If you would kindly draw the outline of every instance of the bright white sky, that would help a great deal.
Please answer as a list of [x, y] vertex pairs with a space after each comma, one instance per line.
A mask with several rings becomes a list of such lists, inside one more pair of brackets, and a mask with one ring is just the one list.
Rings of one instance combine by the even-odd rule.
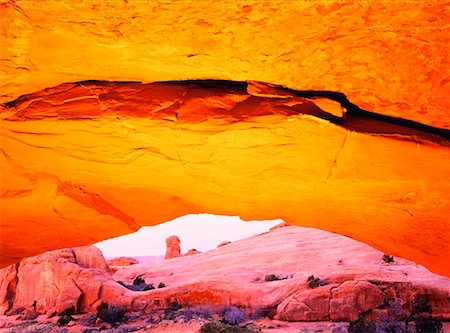
[[223, 241], [234, 241], [252, 236], [266, 231], [283, 221], [281, 220], [244, 222], [237, 217], [220, 216], [205, 214], [199, 215], [188, 215], [156, 226], [148, 227], [143, 227], [137, 232], [132, 234], [114, 238], [95, 244], [103, 253], [104, 257], [133, 256], [149, 256], [164, 255], [166, 247], [165, 243], [165, 239], [170, 236], [175, 235], [180, 238], [181, 244], [180, 243], [182, 253], [186, 252], [190, 249], [194, 248], [202, 252], [208, 250], [215, 248]]

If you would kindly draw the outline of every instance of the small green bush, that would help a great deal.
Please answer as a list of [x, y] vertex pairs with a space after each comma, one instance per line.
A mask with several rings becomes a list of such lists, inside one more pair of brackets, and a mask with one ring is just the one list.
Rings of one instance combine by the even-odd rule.
[[154, 285], [152, 284], [146, 284], [144, 288], [143, 287], [143, 291], [146, 291], [155, 289]]
[[233, 306], [223, 308], [222, 313], [223, 321], [228, 324], [233, 325], [238, 325], [246, 321], [247, 319], [245, 312], [241, 309], [237, 307]]
[[312, 275], [307, 278], [307, 284], [308, 288], [312, 288], [311, 289], [326, 285], [327, 283], [326, 281], [319, 279], [321, 278], [316, 277], [313, 275]]
[[394, 262], [394, 257], [391, 255], [385, 253], [384, 255], [383, 253], [382, 259], [385, 263], [389, 264], [393, 262]]
[[366, 320], [361, 315], [357, 320], [353, 321], [350, 322], [348, 329], [348, 333], [375, 333], [376, 331], [376, 326], [374, 322], [370, 320]]
[[68, 324], [71, 321], [76, 320], [71, 316], [75, 314], [75, 306], [71, 306], [65, 309], [59, 314], [59, 318], [57, 322], [58, 325], [60, 326], [64, 326]]
[[281, 280], [280, 277], [276, 276], [278, 275], [273, 274], [269, 274], [265, 276], [265, 281], [268, 282]]
[[443, 333], [443, 327], [442, 323], [438, 320], [432, 317], [432, 308], [429, 302], [428, 297], [424, 296], [417, 296], [413, 302], [413, 307], [410, 315], [406, 321], [406, 326], [408, 327], [410, 322], [412, 322], [415, 329], [415, 333]]
[[193, 306], [188, 306], [182, 309], [181, 313], [183, 318], [186, 320], [184, 321], [190, 321], [194, 319], [204, 319], [208, 320], [213, 318], [214, 314], [216, 314], [216, 312], [212, 307], [205, 305], [199, 305], [192, 307]]
[[176, 301], [172, 301], [166, 309], [165, 307], [164, 314], [164, 319], [169, 320], [173, 320], [176, 318], [178, 311], [182, 309], [182, 305], [175, 300]]
[[123, 307], [117, 306], [109, 306], [107, 302], [103, 302], [98, 306], [97, 307], [97, 318], [99, 318], [103, 321], [110, 324], [114, 327], [119, 323], [123, 322], [125, 318], [125, 310]]
[[144, 279], [138, 276], [139, 277], [136, 277], [133, 281], [133, 285], [136, 286], [140, 285], [144, 285], [146, 284]]
[[421, 333], [443, 333], [443, 326], [441, 322], [432, 317], [432, 309], [427, 298], [419, 295], [413, 302], [413, 307], [411, 313], [407, 315], [406, 311], [402, 308], [400, 302], [391, 298], [387, 298], [385, 301], [385, 305], [387, 310], [387, 314], [380, 314], [376, 321], [367, 320], [361, 315], [357, 320], [350, 322], [348, 329], [349, 333]]
[[57, 325], [60, 326], [64, 326], [68, 324], [69, 322], [74, 320], [75, 319], [71, 316], [64, 315], [64, 316], [59, 317], [58, 322], [57, 320]]

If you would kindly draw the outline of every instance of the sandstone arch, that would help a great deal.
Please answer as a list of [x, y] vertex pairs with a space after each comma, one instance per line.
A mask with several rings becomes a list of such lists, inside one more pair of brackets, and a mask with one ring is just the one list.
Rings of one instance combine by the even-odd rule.
[[[449, 131], [448, 62], [449, 16], [447, 4], [403, 1], [361, 3], [297, 1], [251, 2], [222, 1], [214, 4], [200, 1], [164, 2], [120, 1], [0, 1], [1, 31], [0, 95], [1, 109], [1, 264], [5, 265], [47, 249], [85, 244], [110, 236], [132, 232], [142, 225], [162, 222], [183, 214], [199, 212], [239, 215], [245, 218], [283, 218], [290, 222], [340, 232], [387, 251], [410, 258], [442, 274], [450, 275], [447, 262], [449, 255], [448, 144], [417, 132], [365, 133], [329, 121], [342, 115], [343, 109], [325, 99], [311, 102], [329, 113], [329, 119], [292, 112], [293, 105], [281, 105], [275, 97], [286, 97], [289, 92], [263, 88], [267, 102], [235, 110], [238, 119], [226, 117], [231, 107], [245, 102], [249, 93], [254, 101], [259, 90], [229, 94], [216, 91], [189, 97], [203, 100], [201, 113], [188, 107], [177, 122], [177, 114], [166, 111], [144, 120], [138, 113], [162, 110], [181, 99], [186, 108], [183, 88], [160, 86], [151, 105], [125, 84], [120, 96], [99, 96], [95, 81], [82, 85], [64, 82], [94, 80], [151, 82], [173, 80], [213, 79], [268, 82], [299, 90], [328, 90], [344, 93], [352, 103], [377, 114], [397, 117]], [[149, 167], [154, 171], [143, 179], [139, 171]], [[21, 99], [16, 105], [8, 104], [24, 94], [33, 99]]]
[[283, 219], [289, 223], [320, 228], [344, 234], [386, 251], [414, 260], [440, 273], [447, 274], [448, 242], [448, 224], [444, 217], [448, 211], [449, 142], [443, 135], [423, 131], [362, 116], [352, 116], [331, 100], [298, 97], [293, 91], [260, 83], [246, 84], [220, 81], [148, 84], [88, 81], [61, 85], [22, 97], [14, 102], [3, 105], [2, 116], [2, 213], [2, 265], [10, 263], [17, 257], [27, 256], [50, 249], [92, 243], [110, 237], [135, 231], [141, 226], [157, 224], [188, 213], [208, 213], [240, 216], [245, 219]]

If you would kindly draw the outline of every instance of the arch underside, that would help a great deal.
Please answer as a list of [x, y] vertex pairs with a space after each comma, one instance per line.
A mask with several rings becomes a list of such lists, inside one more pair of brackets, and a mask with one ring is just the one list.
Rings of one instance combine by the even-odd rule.
[[109, 237], [133, 232], [141, 226], [157, 224], [191, 212], [240, 216], [244, 219], [282, 219], [293, 224], [319, 228], [346, 235], [393, 254], [411, 259], [438, 273], [450, 276], [449, 179], [449, 119], [448, 5], [439, 3], [401, 1], [352, 3], [337, 1], [210, 2], [200, 1], [155, 2], [151, 1], [0, 1], [1, 33], [0, 86], [0, 241], [0, 266], [5, 266], [22, 258], [52, 249], [90, 244]]
[[448, 275], [447, 261], [449, 253], [448, 214], [449, 141], [436, 129], [420, 130], [401, 125], [394, 119], [379, 120], [369, 116], [349, 114], [340, 104], [322, 97], [301, 97], [302, 93], [262, 83], [241, 83], [208, 81], [149, 84], [90, 81], [64, 84], [22, 97], [14, 102], [3, 105], [1, 130], [2, 146], [1, 164], [2, 168], [2, 266], [7, 265], [22, 257], [57, 248], [91, 244], [107, 238], [136, 231], [140, 226], [153, 225], [187, 214], [204, 213], [239, 216], [247, 220], [282, 219], [291, 224], [320, 228], [352, 237], [384, 251], [416, 261], [439, 273]]

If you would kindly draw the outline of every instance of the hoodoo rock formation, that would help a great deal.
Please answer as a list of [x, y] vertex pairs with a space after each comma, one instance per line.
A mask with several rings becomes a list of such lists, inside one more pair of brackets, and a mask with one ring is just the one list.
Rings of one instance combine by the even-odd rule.
[[[448, 216], [450, 212], [449, 85], [449, 7], [443, 2], [414, 2], [406, 1], [349, 3], [334, 1], [217, 2], [187, 1], [165, 3], [136, 1], [0, 1], [1, 36], [0, 59], [0, 224], [1, 230], [0, 267], [48, 250], [77, 246], [136, 231], [140, 226], [157, 224], [190, 213], [238, 215], [245, 219], [283, 219], [289, 224], [315, 227], [350, 236], [387, 252], [413, 260], [438, 273], [450, 276], [450, 228]], [[214, 81], [194, 81], [209, 78]]]
[[166, 239], [166, 250], [165, 259], [169, 259], [179, 257], [181, 256], [180, 239], [176, 236], [171, 236]]

